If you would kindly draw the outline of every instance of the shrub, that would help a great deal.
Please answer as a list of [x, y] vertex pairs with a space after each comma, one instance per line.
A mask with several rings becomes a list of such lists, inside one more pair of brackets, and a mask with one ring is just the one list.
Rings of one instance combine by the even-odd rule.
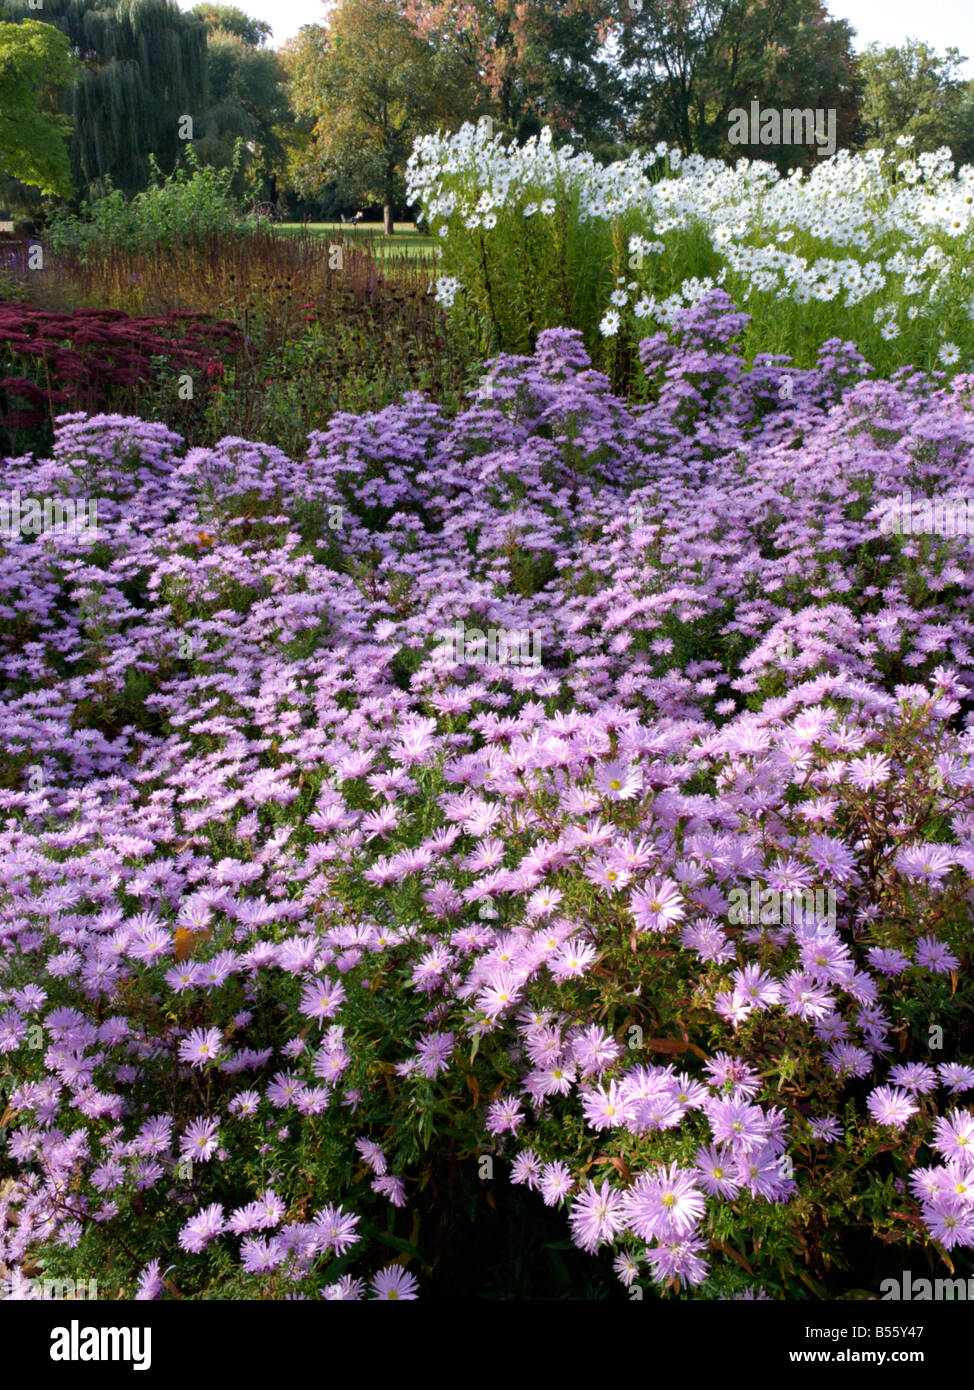
[[243, 143], [238, 141], [231, 164], [222, 169], [202, 163], [191, 142], [186, 145], [187, 165], [164, 178], [150, 155], [153, 182], [146, 190], [127, 199], [120, 190], [113, 190], [93, 202], [83, 204], [80, 216], [63, 209], [53, 211], [48, 222], [47, 238], [51, 251], [58, 255], [75, 248], [84, 259], [96, 249], [103, 251], [153, 252], [160, 248], [182, 251], [203, 239], [216, 235], [246, 235], [255, 225], [242, 214], [231, 189], [240, 161]]

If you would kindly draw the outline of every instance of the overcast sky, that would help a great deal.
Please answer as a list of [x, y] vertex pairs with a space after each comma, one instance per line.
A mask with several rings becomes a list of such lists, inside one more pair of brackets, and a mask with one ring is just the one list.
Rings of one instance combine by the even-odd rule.
[[[857, 32], [856, 47], [860, 48], [875, 40], [883, 44], [899, 44], [907, 37], [919, 38], [939, 50], [955, 45], [970, 60], [966, 66], [967, 75], [974, 77], [974, 8], [968, 0], [890, 0], [826, 0], [832, 15], [850, 20]], [[321, 23], [325, 10], [324, 0], [229, 0], [250, 15], [267, 21], [273, 26], [275, 47], [296, 33], [303, 24]], [[182, 9], [191, 9], [197, 0], [177, 0]]]

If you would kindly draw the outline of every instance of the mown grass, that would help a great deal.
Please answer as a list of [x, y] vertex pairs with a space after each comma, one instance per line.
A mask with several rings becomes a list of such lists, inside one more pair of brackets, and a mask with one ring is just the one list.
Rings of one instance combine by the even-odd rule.
[[340, 235], [347, 243], [367, 247], [375, 255], [385, 261], [399, 257], [414, 259], [434, 258], [435, 238], [419, 232], [412, 222], [394, 222], [393, 237], [384, 237], [382, 222], [363, 222], [356, 225], [338, 222], [283, 222], [275, 224], [275, 231], [288, 235], [307, 233], [317, 237]]

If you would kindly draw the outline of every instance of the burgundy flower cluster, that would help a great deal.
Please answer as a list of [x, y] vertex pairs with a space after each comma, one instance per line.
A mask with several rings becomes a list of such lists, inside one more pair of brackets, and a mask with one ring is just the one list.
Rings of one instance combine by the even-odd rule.
[[0, 369], [8, 372], [0, 380], [0, 423], [8, 433], [37, 428], [53, 417], [55, 405], [93, 413], [116, 405], [128, 390], [127, 405], [139, 406], [140, 390], [157, 382], [162, 369], [174, 376], [206, 369], [208, 364], [239, 352], [244, 343], [237, 325], [185, 310], [157, 316], [131, 316], [119, 310], [82, 308], [66, 313], [51, 312], [20, 302], [0, 302]]

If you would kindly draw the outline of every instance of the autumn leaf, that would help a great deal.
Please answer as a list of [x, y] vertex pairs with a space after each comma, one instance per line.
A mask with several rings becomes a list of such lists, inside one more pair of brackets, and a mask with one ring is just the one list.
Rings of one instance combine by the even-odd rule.
[[737, 1263], [753, 1278], [754, 1277], [754, 1271], [744, 1258], [738, 1252], [728, 1245], [721, 1241], [714, 1238], [710, 1243], [711, 1247], [719, 1251], [732, 1259]]
[[668, 1055], [677, 1055], [689, 1050], [689, 1044], [678, 1038], [657, 1038], [646, 1041], [645, 1046], [656, 1052]]
[[210, 939], [212, 929], [208, 928], [200, 932], [196, 931], [191, 931], [184, 927], [178, 925], [174, 939], [174, 956], [177, 963], [181, 963], [190, 958], [193, 954], [198, 942], [204, 942]]
[[632, 1182], [632, 1177], [631, 1173], [625, 1162], [618, 1156], [604, 1155], [595, 1158], [592, 1162], [594, 1164], [611, 1164], [626, 1182]]

